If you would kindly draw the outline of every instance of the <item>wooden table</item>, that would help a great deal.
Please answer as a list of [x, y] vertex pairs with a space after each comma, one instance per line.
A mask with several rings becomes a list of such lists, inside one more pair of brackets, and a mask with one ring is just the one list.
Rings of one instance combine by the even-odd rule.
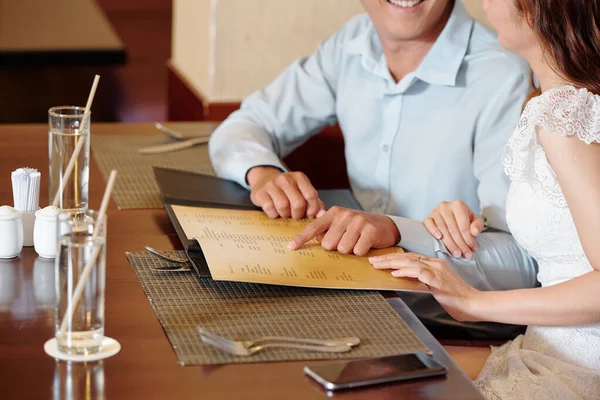
[[0, 0], [0, 66], [80, 65], [104, 65], [125, 64], [126, 53], [123, 45], [101, 10], [94, 0]]
[[[120, 211], [111, 203], [108, 219], [106, 312], [106, 334], [119, 340], [123, 348], [118, 355], [102, 362], [84, 365], [57, 362], [43, 352], [43, 343], [53, 336], [53, 262], [37, 258], [32, 248], [26, 248], [18, 259], [0, 261], [0, 392], [5, 399], [44, 398], [192, 399], [322, 399], [327, 397], [325, 392], [303, 375], [302, 368], [305, 362], [224, 365], [208, 367], [181, 367], [125, 255], [125, 251], [142, 251], [145, 244], [164, 249], [180, 248], [177, 238], [165, 212], [161, 210], [134, 210]], [[382, 386], [338, 394], [334, 397], [352, 399], [481, 399], [479, 393], [443, 349], [398, 298], [389, 301], [434, 353], [434, 357], [449, 368], [448, 377]], [[47, 125], [0, 125], [0, 148], [3, 154], [0, 164], [0, 204], [12, 204], [10, 172], [17, 167], [28, 166], [42, 171], [42, 205], [48, 202]], [[128, 135], [143, 134], [158, 134], [151, 124], [92, 124], [93, 135], [110, 134]], [[93, 162], [90, 174], [90, 206], [97, 209], [106, 183]]]

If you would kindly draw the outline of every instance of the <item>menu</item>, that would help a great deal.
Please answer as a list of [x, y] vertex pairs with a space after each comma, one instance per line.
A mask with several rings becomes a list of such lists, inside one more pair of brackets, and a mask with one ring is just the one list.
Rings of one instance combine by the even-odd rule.
[[248, 282], [281, 285], [323, 288], [414, 291], [429, 292], [428, 287], [415, 279], [395, 278], [387, 271], [374, 269], [368, 261], [368, 257], [392, 253], [401, 253], [402, 249], [397, 247], [373, 250], [365, 257], [342, 254], [336, 251], [326, 251], [317, 241], [312, 240], [296, 251], [287, 248], [287, 243], [312, 220], [272, 219], [260, 211], [218, 209], [172, 205], [173, 210], [188, 239], [198, 240], [214, 280]]

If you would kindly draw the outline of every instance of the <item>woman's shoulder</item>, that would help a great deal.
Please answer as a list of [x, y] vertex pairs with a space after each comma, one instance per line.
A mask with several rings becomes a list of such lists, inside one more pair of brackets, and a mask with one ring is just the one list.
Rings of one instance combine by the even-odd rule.
[[600, 96], [593, 93], [584, 88], [577, 88], [569, 85], [551, 89], [543, 93], [529, 102], [525, 111], [529, 121], [547, 132], [563, 136], [574, 136], [587, 143], [600, 142]]

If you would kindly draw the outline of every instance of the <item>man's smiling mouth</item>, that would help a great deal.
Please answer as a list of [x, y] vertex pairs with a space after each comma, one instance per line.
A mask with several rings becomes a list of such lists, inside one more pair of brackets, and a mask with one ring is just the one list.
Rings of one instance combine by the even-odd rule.
[[419, 4], [425, 0], [387, 0], [387, 2], [396, 6], [406, 8], [411, 8]]

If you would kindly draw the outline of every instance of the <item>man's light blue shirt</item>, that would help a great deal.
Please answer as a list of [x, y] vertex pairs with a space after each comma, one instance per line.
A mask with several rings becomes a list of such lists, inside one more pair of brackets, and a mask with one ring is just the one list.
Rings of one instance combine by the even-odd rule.
[[[500, 157], [518, 119], [523, 102], [529, 90], [529, 69], [523, 60], [501, 49], [492, 33], [470, 17], [460, 1], [456, 1], [452, 14], [440, 36], [416, 70], [406, 75], [397, 83], [393, 80], [372, 21], [367, 15], [358, 16], [321, 44], [313, 54], [294, 63], [265, 88], [254, 93], [214, 132], [210, 142], [211, 159], [218, 174], [248, 188], [245, 175], [253, 167], [266, 164], [285, 170], [280, 160], [327, 125], [339, 124], [343, 132], [348, 173], [354, 195], [366, 211], [390, 215], [398, 226], [402, 237], [400, 247], [429, 256], [444, 258], [467, 282], [480, 289], [508, 289], [535, 285], [535, 264], [507, 232], [505, 217], [505, 203], [509, 182], [503, 170]], [[480, 235], [478, 241], [480, 249], [471, 260], [453, 258], [442, 242], [434, 239], [421, 222], [441, 201], [463, 200], [471, 209], [484, 215], [492, 229]]]

